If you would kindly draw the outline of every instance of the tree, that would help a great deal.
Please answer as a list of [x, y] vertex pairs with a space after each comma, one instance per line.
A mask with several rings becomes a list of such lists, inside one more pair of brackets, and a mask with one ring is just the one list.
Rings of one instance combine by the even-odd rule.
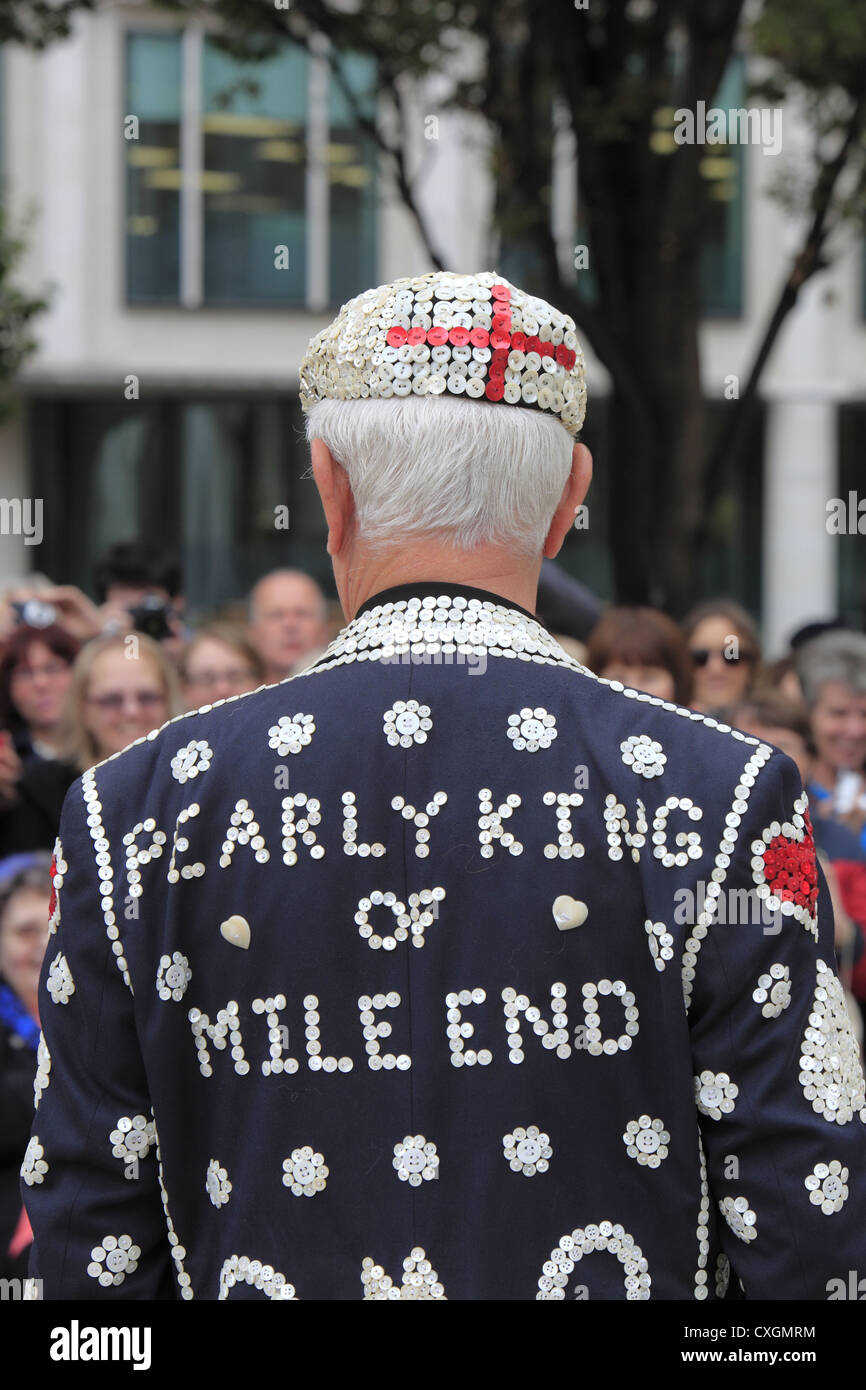
[[15, 407], [10, 388], [13, 381], [23, 363], [37, 347], [31, 329], [31, 321], [48, 307], [47, 299], [34, 297], [13, 284], [14, 273], [26, 246], [20, 234], [7, 227], [5, 212], [0, 206], [0, 425], [13, 414]]

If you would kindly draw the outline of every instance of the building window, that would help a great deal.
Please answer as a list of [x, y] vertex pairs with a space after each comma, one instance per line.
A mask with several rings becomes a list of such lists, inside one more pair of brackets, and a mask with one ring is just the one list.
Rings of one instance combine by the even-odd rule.
[[241, 62], [225, 53], [197, 27], [180, 34], [131, 33], [127, 35], [127, 114], [138, 121], [128, 132], [127, 300], [131, 303], [180, 303], [186, 307], [286, 305], [320, 310], [343, 302], [375, 279], [375, 145], [358, 130], [356, 108], [371, 117], [375, 111], [375, 71], [372, 62], [357, 55], [341, 55], [338, 68], [350, 93], [347, 97], [323, 43], [310, 57], [302, 46], [286, 42], [275, 55], [260, 62]]
[[91, 594], [94, 561], [114, 541], [137, 538], [157, 542], [176, 552], [182, 561], [189, 612], [195, 621], [244, 597], [257, 579], [269, 569], [289, 565], [307, 570], [333, 593], [324, 519], [313, 480], [303, 476], [308, 460], [298, 399], [290, 395], [239, 393], [155, 396], [134, 404], [106, 396], [40, 396], [27, 405], [34, 493], [47, 499], [44, 510], [44, 547], [55, 572]]

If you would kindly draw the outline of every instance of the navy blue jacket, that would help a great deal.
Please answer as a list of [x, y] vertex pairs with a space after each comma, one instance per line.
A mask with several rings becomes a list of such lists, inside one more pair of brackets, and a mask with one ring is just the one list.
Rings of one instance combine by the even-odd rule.
[[22, 1184], [36, 1239], [31, 1269], [49, 1298], [604, 1299], [826, 1298], [828, 1281], [866, 1267], [866, 1093], [835, 967], [830, 899], [817, 865], [801, 780], [789, 758], [735, 729], [585, 671], [522, 609], [483, 591], [447, 584], [405, 586], [371, 599], [308, 672], [176, 719], [84, 775], [67, 795], [58, 843], [53, 930], [43, 971], [38, 1106]]

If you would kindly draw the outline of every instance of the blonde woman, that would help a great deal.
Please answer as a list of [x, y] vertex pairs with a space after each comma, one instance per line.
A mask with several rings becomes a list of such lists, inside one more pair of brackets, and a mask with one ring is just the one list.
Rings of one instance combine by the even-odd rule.
[[63, 757], [76, 768], [76, 775], [124, 748], [180, 711], [176, 674], [160, 645], [144, 634], [96, 638], [84, 647], [75, 662], [62, 725]]

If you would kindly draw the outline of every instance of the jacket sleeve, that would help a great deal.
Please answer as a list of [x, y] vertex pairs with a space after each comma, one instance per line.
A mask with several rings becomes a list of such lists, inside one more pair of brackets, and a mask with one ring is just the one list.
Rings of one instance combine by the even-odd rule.
[[85, 806], [79, 780], [66, 795], [55, 852], [52, 927], [41, 976], [39, 1002], [42, 1031], [35, 1088], [36, 1114], [22, 1170], [22, 1192], [34, 1234], [29, 1275], [42, 1281], [42, 1297], [49, 1299], [151, 1299], [175, 1297], [169, 1236], [162, 1200], [157, 1141], [144, 1068], [136, 1033], [131, 986], [124, 980], [122, 951], [123, 899], [103, 897], [96, 855], [109, 860], [98, 797]]
[[[866, 1270], [866, 1093], [861, 1062], [836, 970], [831, 895], [815, 856], [807, 805], [795, 764], [782, 753], [774, 753], [746, 792], [736, 842], [718, 886], [719, 906], [700, 937], [689, 1018], [698, 1116], [707, 1168], [708, 1199], [716, 1214], [722, 1247], [747, 1299], [826, 1299], [848, 1282], [849, 1270]], [[763, 903], [763, 919], [755, 921], [757, 902]]]

